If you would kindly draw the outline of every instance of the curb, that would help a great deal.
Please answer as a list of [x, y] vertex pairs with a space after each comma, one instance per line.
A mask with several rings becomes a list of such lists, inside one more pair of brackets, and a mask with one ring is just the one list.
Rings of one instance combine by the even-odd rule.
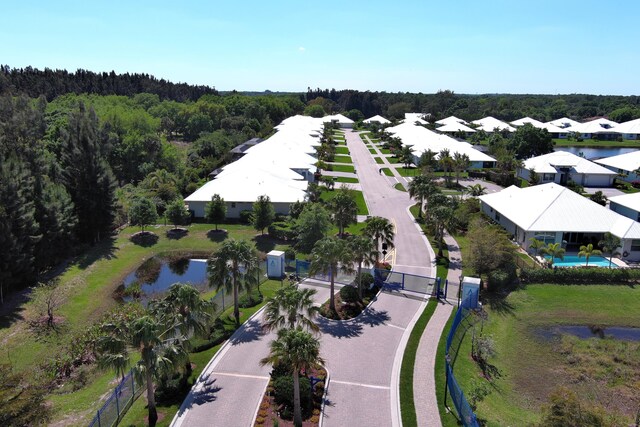
[[319, 427], [323, 427], [325, 413], [325, 409], [330, 381], [330, 371], [326, 365], [325, 364], [324, 368], [327, 374], [327, 375], [325, 379], [325, 385], [320, 412]]

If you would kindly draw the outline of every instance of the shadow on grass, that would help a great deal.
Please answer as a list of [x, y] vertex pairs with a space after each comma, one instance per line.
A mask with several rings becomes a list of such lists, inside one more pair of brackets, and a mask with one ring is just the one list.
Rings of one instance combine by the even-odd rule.
[[219, 230], [212, 229], [207, 232], [207, 237], [210, 241], [214, 242], [219, 243], [223, 241], [228, 237], [228, 233], [227, 230], [221, 229], [217, 229]]
[[153, 246], [157, 243], [159, 238], [157, 234], [149, 231], [143, 231], [135, 233], [130, 237], [130, 241], [139, 246], [145, 247], [149, 247]]
[[279, 241], [275, 239], [268, 235], [256, 235], [253, 239], [256, 245], [256, 247], [259, 251], [267, 253], [275, 249], [276, 245]]
[[115, 251], [116, 253], [116, 248], [115, 244], [116, 240], [116, 236], [111, 236], [103, 240], [80, 256], [78, 260], [78, 268], [85, 269], [97, 261], [103, 259], [110, 260], [116, 258]]
[[494, 313], [504, 316], [507, 315], [515, 316], [515, 307], [510, 303], [506, 300], [507, 294], [500, 294], [487, 292], [483, 296], [484, 303], [488, 305]]
[[188, 230], [184, 228], [174, 228], [166, 231], [166, 237], [169, 239], [174, 240], [178, 240], [188, 235]]

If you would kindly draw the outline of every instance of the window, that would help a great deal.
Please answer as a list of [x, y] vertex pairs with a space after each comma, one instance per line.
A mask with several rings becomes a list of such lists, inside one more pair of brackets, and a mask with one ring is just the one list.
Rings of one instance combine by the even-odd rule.
[[236, 208], [236, 203], [235, 202], [231, 202], [231, 208]]
[[555, 233], [536, 233], [534, 236], [535, 239], [541, 241], [546, 245], [550, 243], [555, 243], [555, 239], [556, 237]]
[[632, 240], [631, 247], [631, 252], [640, 251], [640, 240]]
[[495, 219], [496, 221], [500, 221], [501, 217], [499, 213], [497, 211], [495, 214]]
[[555, 174], [550, 173], [546, 173], [544, 174], [543, 175], [543, 181], [545, 182], [549, 181], [553, 181], [555, 177]]

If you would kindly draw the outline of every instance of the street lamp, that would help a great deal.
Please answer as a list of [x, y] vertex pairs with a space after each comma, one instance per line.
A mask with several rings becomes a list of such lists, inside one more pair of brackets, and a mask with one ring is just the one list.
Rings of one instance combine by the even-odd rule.
[[459, 283], [458, 298], [458, 302], [457, 306], [460, 307], [461, 298], [462, 284], [464, 277], [462, 274], [459, 277]]

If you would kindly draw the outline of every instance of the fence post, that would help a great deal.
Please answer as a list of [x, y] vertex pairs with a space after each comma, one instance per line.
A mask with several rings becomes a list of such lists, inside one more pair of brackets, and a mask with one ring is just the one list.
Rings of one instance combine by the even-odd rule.
[[405, 273], [401, 273], [402, 275], [402, 284], [401, 286], [404, 291], [405, 285]]
[[117, 386], [114, 393], [115, 395], [116, 405], [117, 417], [118, 421], [120, 418], [120, 412], [118, 394], [118, 388]]
[[101, 427], [100, 416], [100, 412], [98, 409], [97, 414], [98, 427]]
[[446, 300], [448, 292], [448, 279], [445, 279], [445, 289], [444, 294], [445, 300]]
[[[135, 376], [131, 375], [132, 389], [132, 395], [135, 395], [135, 384], [134, 377]], [[130, 375], [132, 372], [133, 371], [130, 371]]]

